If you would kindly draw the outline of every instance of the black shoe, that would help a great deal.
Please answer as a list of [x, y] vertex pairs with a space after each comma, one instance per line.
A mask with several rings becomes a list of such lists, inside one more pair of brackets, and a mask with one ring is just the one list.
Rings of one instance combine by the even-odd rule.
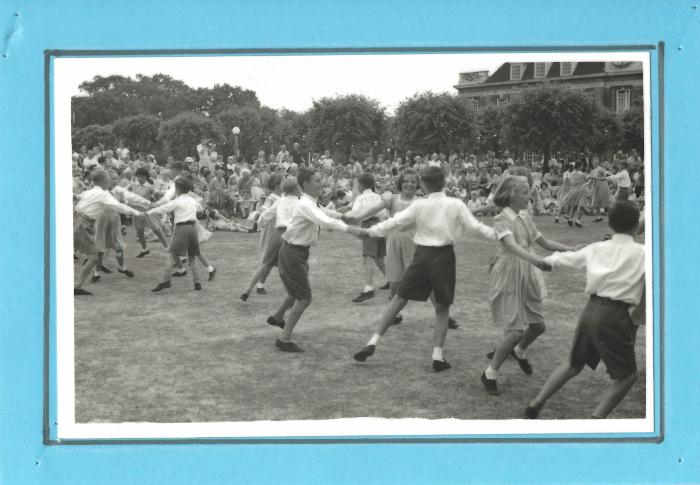
[[389, 283], [387, 283], [385, 284], [378, 289], [382, 290], [386, 290], [390, 289], [390, 287]]
[[135, 257], [138, 258], [142, 258], [149, 254], [150, 254], [150, 249], [145, 249], [147, 250], [143, 250]]
[[451, 329], [455, 329], [459, 328], [459, 324], [452, 318], [450, 317], [448, 321], [448, 328]]
[[488, 379], [484, 372], [481, 377], [481, 381], [485, 388], [488, 393], [494, 396], [499, 396], [500, 394], [497, 387], [497, 379]]
[[256, 221], [253, 225], [252, 232], [257, 232], [258, 230], [258, 224]]
[[100, 271], [105, 273], [106, 274], [112, 274], [113, 272], [113, 271], [103, 265], [99, 267]]
[[171, 286], [171, 284], [168, 280], [167, 282], [161, 283], [158, 284], [155, 288], [150, 291], [154, 292], [159, 292], [164, 289], [172, 287]]
[[199, 291], [202, 290], [202, 287], [200, 283], [198, 282], [196, 283], [194, 283], [194, 289], [195, 291]]
[[403, 319], [402, 315], [396, 315], [392, 324], [393, 325], [397, 325], [401, 323]]
[[524, 413], [527, 419], [537, 419], [539, 415], [540, 410], [537, 408], [528, 405], [525, 410]]
[[451, 368], [451, 364], [447, 361], [443, 359], [442, 361], [437, 360], [433, 360], [432, 365], [433, 371], [438, 372], [443, 371], [448, 369]]
[[569, 226], [573, 227], [574, 224], [572, 220], [569, 219], [568, 218], [567, 223]]
[[133, 272], [127, 269], [123, 269], [125, 270], [118, 269], [118, 272], [125, 275], [129, 278], [133, 278], [135, 275]]
[[518, 363], [521, 369], [525, 374], [530, 375], [534, 372], [531, 365], [528, 361], [528, 360], [524, 358], [522, 359], [517, 356], [514, 350], [510, 352], [512, 353], [511, 354], [515, 359]]
[[560, 223], [559, 222], [559, 217], [555, 217], [554, 222], [556, 224]]
[[598, 217], [593, 220], [593, 222], [600, 222], [604, 220], [604, 217]]
[[93, 275], [90, 280], [93, 283], [95, 283], [99, 281], [101, 276], [93, 274]]
[[249, 296], [250, 295], [246, 292], [245, 292], [240, 295], [240, 299], [245, 302], [246, 302]]
[[491, 350], [493, 351], [488, 352], [486, 355], [489, 360], [492, 359], [495, 354], [495, 350]]
[[583, 227], [581, 223], [578, 220], [574, 222], [575, 227], [580, 228], [582, 228]]
[[297, 353], [302, 353], [306, 351], [293, 342], [284, 342], [278, 339], [277, 339], [275, 344], [278, 349], [284, 352]]
[[74, 296], [91, 296], [94, 294], [90, 292], [81, 288], [74, 288]]
[[268, 316], [267, 322], [269, 325], [276, 326], [282, 329], [285, 327], [285, 321], [283, 320], [277, 320], [274, 316], [270, 316], [269, 318]]
[[354, 360], [361, 362], [364, 362], [369, 356], [373, 355], [375, 350], [375, 346], [373, 345], [367, 345], [367, 346], [362, 349], [362, 350], [358, 352], [353, 355]]
[[181, 272], [177, 272], [177, 271], [171, 274], [172, 277], [183, 277], [187, 275], [187, 271], [185, 270]]
[[352, 302], [359, 303], [371, 299], [375, 297], [375, 294], [373, 290], [369, 291], [360, 293], [357, 297], [352, 300]]
[[266, 295], [267, 293], [265, 288], [257, 288], [256, 291], [257, 294], [262, 295]]
[[209, 272], [208, 281], [212, 281], [214, 278], [216, 273], [216, 269], [214, 268], [213, 270]]

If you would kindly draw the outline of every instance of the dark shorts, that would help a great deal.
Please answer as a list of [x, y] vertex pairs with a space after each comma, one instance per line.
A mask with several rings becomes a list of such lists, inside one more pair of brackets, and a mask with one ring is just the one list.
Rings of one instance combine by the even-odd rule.
[[626, 187], [619, 187], [616, 196], [616, 200], [619, 201], [624, 201], [628, 200], [630, 193], [630, 189]]
[[635, 351], [634, 347], [637, 327], [633, 325], [628, 312], [629, 306], [624, 303], [592, 295], [584, 310], [578, 322], [570, 357], [571, 366], [578, 367], [587, 365], [594, 370], [602, 359], [611, 378], [616, 380], [625, 378], [637, 371]]
[[265, 266], [277, 266], [278, 264], [279, 251], [283, 243], [282, 234], [285, 232], [286, 228], [270, 228], [270, 234], [266, 242], [261, 262]]
[[169, 249], [170, 253], [177, 256], [184, 256], [195, 257], [200, 255], [199, 242], [197, 230], [194, 223], [192, 224], [176, 225], [173, 234]]
[[[362, 257], [370, 257], [374, 259], [386, 257], [386, 239], [381, 237], [362, 238]], [[363, 228], [367, 228], [371, 227], [379, 222], [378, 218], [373, 217], [362, 222], [361, 227]]]
[[456, 278], [455, 259], [453, 245], [438, 247], [417, 246], [412, 261], [400, 282], [397, 291], [399, 296], [408, 300], [426, 301], [432, 292], [434, 292], [436, 302], [449, 307], [453, 302], [454, 298]]
[[309, 269], [308, 265], [309, 247], [293, 245], [283, 241], [279, 252], [278, 265], [280, 277], [288, 294], [296, 300], [311, 299], [312, 295], [308, 274]]

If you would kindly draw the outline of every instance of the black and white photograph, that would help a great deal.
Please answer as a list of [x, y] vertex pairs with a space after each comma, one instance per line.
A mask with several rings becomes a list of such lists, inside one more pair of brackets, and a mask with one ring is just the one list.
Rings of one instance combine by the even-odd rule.
[[122, 56], [56, 58], [53, 67], [53, 177], [56, 215], [57, 429], [62, 438], [310, 437], [323, 436], [484, 436], [654, 432], [655, 414], [651, 212], [652, 177], [649, 53], [611, 52], [368, 53], [247, 54], [206, 56]]

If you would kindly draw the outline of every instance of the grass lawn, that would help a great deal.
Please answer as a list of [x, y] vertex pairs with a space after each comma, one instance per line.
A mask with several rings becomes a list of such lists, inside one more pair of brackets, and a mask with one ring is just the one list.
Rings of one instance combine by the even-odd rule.
[[[139, 250], [132, 227], [128, 227], [127, 265], [137, 276], [131, 280], [119, 274], [103, 275], [101, 282], [85, 286], [96, 296], [75, 298], [75, 364], [76, 422], [186, 422], [322, 419], [345, 417], [400, 417], [480, 419], [519, 419], [528, 399], [535, 395], [551, 371], [566, 359], [575, 325], [587, 298], [584, 292], [585, 274], [570, 271], [545, 274], [549, 292], [545, 305], [547, 332], [530, 347], [529, 358], [535, 371], [531, 377], [523, 374], [513, 359], [504, 362], [499, 379], [501, 397], [488, 396], [478, 379], [487, 364], [485, 354], [497, 344], [503, 332], [492, 323], [487, 297], [489, 282], [488, 263], [497, 248], [491, 243], [464, 239], [457, 245], [457, 294], [451, 315], [462, 325], [448, 334], [445, 353], [453, 368], [437, 374], [431, 368], [433, 309], [429, 303], [411, 302], [403, 312], [404, 322], [388, 331], [373, 357], [363, 364], [353, 361], [352, 354], [363, 347], [373, 333], [380, 310], [387, 304], [388, 291], [379, 291], [376, 298], [357, 305], [350, 301], [361, 289], [360, 241], [348, 235], [323, 232], [319, 244], [311, 249], [310, 268], [314, 300], [295, 330], [295, 339], [307, 352], [299, 355], [279, 352], [273, 346], [279, 330], [264, 323], [283, 297], [284, 290], [275, 268], [268, 279], [266, 296], [253, 294], [246, 304], [238, 298], [256, 265], [259, 234], [217, 233], [201, 248], [219, 271], [214, 282], [203, 281], [204, 291], [194, 292], [191, 277], [172, 279], [173, 288], [153, 295], [150, 290], [155, 286], [166, 254], [159, 245], [150, 242], [151, 254], [143, 259], [133, 259]], [[547, 404], [541, 418], [588, 418], [608, 382], [602, 362], [597, 371], [586, 369]], [[640, 379], [611, 416], [617, 418], [643, 418], [645, 413], [645, 327], [640, 328], [636, 341]], [[551, 217], [538, 217], [535, 222], [544, 234], [563, 243], [596, 242], [608, 231], [604, 223], [587, 222], [582, 230], [553, 224]], [[115, 269], [112, 254], [106, 264]]]

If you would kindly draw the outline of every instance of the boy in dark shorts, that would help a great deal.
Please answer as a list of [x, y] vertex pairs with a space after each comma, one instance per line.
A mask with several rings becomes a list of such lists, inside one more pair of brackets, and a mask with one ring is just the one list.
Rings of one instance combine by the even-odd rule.
[[[340, 213], [328, 211], [319, 206], [318, 199], [322, 186], [321, 177], [314, 169], [300, 168], [297, 179], [303, 193], [296, 203], [282, 238], [282, 242], [278, 255], [278, 263], [279, 273], [287, 294], [277, 311], [267, 319], [267, 323], [282, 328], [282, 332], [275, 344], [278, 349], [285, 352], [304, 352], [304, 350], [291, 340], [293, 330], [312, 300], [312, 295], [308, 273], [309, 248], [317, 242], [320, 228], [360, 235], [361, 229], [346, 225], [340, 218]], [[285, 312], [291, 308], [286, 322], [284, 318]]]
[[421, 171], [421, 185], [427, 197], [418, 200], [389, 219], [368, 229], [361, 229], [366, 234], [373, 237], [385, 236], [393, 230], [399, 230], [410, 225], [415, 225], [416, 230], [414, 238], [416, 249], [412, 261], [397, 288], [397, 293], [383, 312], [377, 330], [364, 349], [354, 355], [354, 359], [362, 362], [372, 355], [380, 338], [393, 323], [397, 314], [402, 310], [409, 300], [426, 301], [433, 292], [436, 317], [434, 336], [433, 369], [438, 372], [447, 369], [451, 366], [444, 358], [443, 349], [449, 318], [449, 308], [453, 303], [456, 277], [455, 260], [453, 244], [465, 232], [493, 241], [497, 239], [494, 230], [478, 221], [460, 199], [447, 197], [443, 191], [445, 184], [445, 173], [438, 167], [427, 167]]
[[640, 211], [634, 203], [627, 201], [618, 201], [609, 211], [609, 225], [615, 233], [610, 240], [595, 243], [575, 252], [554, 253], [543, 260], [555, 268], [586, 269], [586, 293], [590, 294], [590, 298], [580, 317], [569, 359], [552, 373], [537, 396], [530, 401], [525, 411], [526, 418], [537, 418], [546, 401], [553, 395], [571, 378], [579, 374], [585, 364], [594, 369], [602, 359], [613, 382], [592, 414], [591, 418], [605, 418], [627, 394], [637, 378], [636, 356], [634, 347], [637, 328], [630, 315], [643, 299], [645, 277], [644, 246], [634, 241], [640, 218]]
[[188, 177], [179, 177], [174, 181], [175, 191], [175, 197], [166, 203], [148, 211], [146, 215], [163, 214], [173, 212], [174, 218], [174, 226], [173, 235], [169, 247], [168, 259], [159, 283], [151, 292], [158, 292], [171, 287], [170, 279], [173, 263], [177, 258], [187, 256], [192, 274], [195, 290], [201, 290], [201, 285], [196, 266], [196, 259], [199, 255], [199, 241], [196, 226], [197, 212], [203, 210], [198, 201], [189, 194], [193, 187], [193, 181]]

